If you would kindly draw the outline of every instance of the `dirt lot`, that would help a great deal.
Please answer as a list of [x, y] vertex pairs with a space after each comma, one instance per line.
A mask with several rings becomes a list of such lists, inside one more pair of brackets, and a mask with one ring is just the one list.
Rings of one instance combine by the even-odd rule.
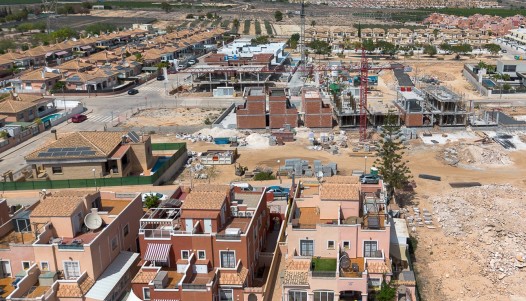
[[169, 126], [192, 125], [200, 125], [204, 124], [206, 119], [212, 121], [216, 119], [222, 111], [220, 109], [204, 108], [184, 108], [180, 107], [175, 109], [172, 108], [168, 109], [149, 109], [143, 110], [121, 124], [124, 127], [138, 127], [146, 125], [151, 126]]
[[[521, 222], [526, 216], [523, 201], [526, 197], [525, 181], [526, 160], [520, 150], [508, 151], [495, 144], [483, 145], [473, 140], [461, 140], [441, 145], [429, 145], [415, 139], [409, 143], [407, 157], [417, 185], [413, 198], [404, 203], [407, 209], [415, 206], [433, 213], [435, 230], [419, 226], [413, 234], [418, 240], [415, 265], [418, 276], [421, 295], [425, 301], [444, 300], [490, 300], [517, 301], [526, 295], [521, 285], [526, 277], [525, 269], [526, 239]], [[279, 160], [296, 157], [308, 160], [319, 159], [326, 163], [331, 161], [337, 163], [341, 174], [350, 174], [352, 169], [364, 169], [365, 160], [363, 156], [353, 157], [349, 156], [357, 142], [350, 142], [351, 148], [343, 149], [339, 155], [332, 155], [325, 151], [310, 150], [304, 138], [292, 143], [260, 149], [238, 148], [240, 154], [238, 162], [252, 169], [257, 166], [266, 166], [277, 169]], [[219, 174], [211, 182], [226, 183], [235, 180], [234, 166], [217, 166]], [[460, 153], [467, 153], [461, 156], [462, 166], [453, 166], [444, 160], [444, 150], [454, 148]], [[199, 151], [230, 148], [202, 142], [188, 143], [189, 150]], [[489, 186], [451, 189], [449, 182], [476, 181]], [[443, 179], [437, 182], [418, 178], [421, 173], [439, 176]], [[189, 173], [182, 173], [177, 180], [183, 182], [189, 182]], [[176, 141], [174, 137], [156, 137], [155, 141]], [[495, 162], [494, 157], [488, 157], [488, 153], [496, 153], [500, 161]], [[367, 166], [371, 166], [374, 159], [369, 156]], [[287, 178], [284, 183], [291, 183]]]

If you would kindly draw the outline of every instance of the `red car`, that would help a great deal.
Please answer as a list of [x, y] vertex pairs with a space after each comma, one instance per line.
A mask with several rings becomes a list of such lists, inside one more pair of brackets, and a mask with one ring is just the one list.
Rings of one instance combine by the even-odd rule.
[[71, 119], [71, 122], [76, 123], [80, 123], [86, 120], [87, 120], [87, 116], [85, 115], [79, 114], [74, 115]]

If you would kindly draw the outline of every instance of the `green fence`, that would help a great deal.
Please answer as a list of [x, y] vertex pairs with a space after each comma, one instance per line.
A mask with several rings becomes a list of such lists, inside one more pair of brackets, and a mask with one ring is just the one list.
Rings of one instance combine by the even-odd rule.
[[155, 144], [152, 144], [152, 150], [177, 150], [152, 176], [134, 176], [114, 178], [101, 178], [60, 180], [38, 181], [14, 182], [0, 182], [0, 189], [4, 191], [15, 190], [29, 190], [52, 189], [79, 188], [112, 186], [147, 185], [155, 183], [167, 170], [178, 159], [187, 152], [186, 143], [159, 143]]

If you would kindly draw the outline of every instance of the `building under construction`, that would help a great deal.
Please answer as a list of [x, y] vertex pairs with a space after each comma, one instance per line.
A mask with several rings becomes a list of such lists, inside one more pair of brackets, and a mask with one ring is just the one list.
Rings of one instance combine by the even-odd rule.
[[468, 126], [470, 112], [466, 107], [464, 99], [459, 95], [444, 86], [431, 85], [420, 89], [406, 89], [405, 91], [399, 90], [397, 96], [395, 103], [400, 112], [400, 116], [405, 125], [409, 127], [430, 126]]

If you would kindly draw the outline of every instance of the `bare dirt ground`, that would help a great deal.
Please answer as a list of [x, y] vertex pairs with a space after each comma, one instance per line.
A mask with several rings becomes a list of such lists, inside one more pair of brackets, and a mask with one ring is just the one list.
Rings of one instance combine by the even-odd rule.
[[211, 121], [215, 120], [221, 112], [221, 109], [205, 108], [186, 108], [178, 107], [180, 108], [160, 109], [149, 109], [143, 110], [133, 116], [120, 125], [124, 127], [138, 127], [146, 125], [153, 126], [168, 126], [191, 125], [199, 125], [203, 124], [207, 118]]
[[[439, 145], [428, 145], [419, 140], [413, 140], [408, 144], [407, 157], [416, 185], [412, 198], [406, 199], [401, 205], [406, 208], [418, 207], [432, 212], [436, 228], [418, 227], [412, 234], [418, 242], [414, 264], [418, 276], [420, 293], [425, 301], [458, 300], [471, 301], [480, 300], [519, 301], [526, 297], [522, 284], [526, 278], [526, 236], [522, 226], [526, 213], [524, 202], [526, 198], [526, 161], [521, 150], [506, 150], [495, 143], [489, 145], [474, 141], [479, 138], [468, 138]], [[300, 158], [311, 161], [317, 159], [324, 163], [337, 162], [340, 174], [349, 176], [354, 169], [363, 170], [365, 166], [371, 167], [375, 159], [369, 154], [366, 162], [363, 154], [352, 156], [352, 150], [357, 144], [357, 140], [349, 140], [349, 148], [341, 148], [339, 154], [333, 155], [327, 152], [308, 149], [307, 139], [299, 138], [295, 142], [280, 146], [271, 146], [261, 149], [238, 148], [239, 156], [237, 161], [251, 170], [258, 166], [275, 169], [288, 158]], [[240, 179], [234, 175], [234, 165], [216, 166], [217, 176], [209, 181], [215, 183], [227, 183]], [[200, 152], [213, 149], [231, 149], [230, 147], [201, 142], [192, 143], [187, 141], [189, 150]], [[469, 188], [451, 188], [449, 182], [479, 182], [485, 186]], [[445, 160], [446, 153], [451, 158], [451, 150], [455, 148], [460, 164], [453, 165]], [[182, 172], [174, 183], [190, 183], [190, 177], [188, 172]], [[155, 136], [154, 141], [169, 142], [181, 141], [172, 136]], [[441, 181], [432, 181], [418, 178], [418, 174], [429, 174], [441, 177]], [[206, 183], [210, 180], [193, 180]], [[283, 181], [290, 184], [290, 178]]]

